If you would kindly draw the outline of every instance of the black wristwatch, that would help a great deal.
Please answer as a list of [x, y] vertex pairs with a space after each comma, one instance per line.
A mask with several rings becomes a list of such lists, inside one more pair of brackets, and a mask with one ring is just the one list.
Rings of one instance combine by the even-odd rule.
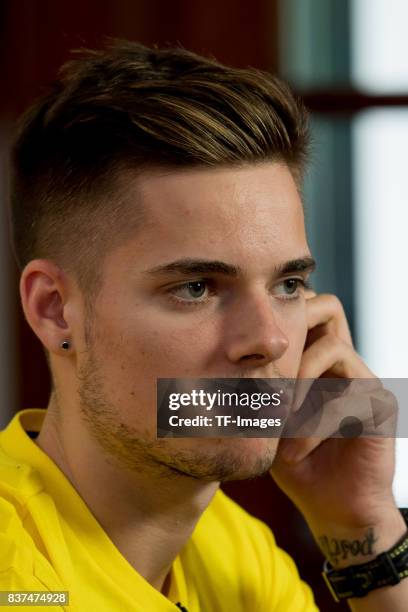
[[[322, 575], [336, 602], [343, 599], [364, 597], [368, 593], [373, 590], [384, 586], [397, 584], [404, 578], [408, 577], [408, 530], [390, 550], [380, 554], [370, 562], [350, 566], [337, 570], [326, 560], [324, 564]], [[408, 528], [408, 508], [399, 508], [403, 516]]]

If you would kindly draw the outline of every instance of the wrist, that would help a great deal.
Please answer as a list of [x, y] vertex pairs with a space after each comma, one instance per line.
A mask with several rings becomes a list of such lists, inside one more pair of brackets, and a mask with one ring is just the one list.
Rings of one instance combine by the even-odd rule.
[[[408, 582], [400, 586], [400, 582], [408, 577], [408, 508], [400, 508], [400, 514], [404, 521], [405, 531], [387, 550], [378, 553], [374, 559], [335, 568], [326, 560], [323, 567], [322, 575], [336, 602], [346, 599], [353, 602], [352, 609], [370, 610], [373, 603], [377, 609], [386, 609], [390, 603], [402, 603], [406, 597]], [[376, 525], [382, 532], [386, 527], [395, 529], [394, 536], [382, 537], [382, 542], [393, 540], [400, 529], [394, 513]], [[359, 598], [364, 598], [364, 602], [360, 602]], [[389, 587], [393, 587], [391, 591]]]
[[319, 524], [317, 529], [312, 529], [316, 541], [327, 560], [334, 568], [339, 569], [354, 565], [366, 563], [374, 559], [380, 554], [391, 549], [407, 531], [407, 526], [399, 510], [396, 507], [394, 511], [390, 511], [378, 520], [355, 527], [338, 525], [333, 523], [323, 525]]

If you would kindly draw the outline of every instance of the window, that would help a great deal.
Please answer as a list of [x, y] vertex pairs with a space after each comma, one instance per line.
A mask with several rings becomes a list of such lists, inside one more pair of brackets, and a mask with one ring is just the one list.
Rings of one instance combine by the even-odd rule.
[[[406, 34], [408, 3], [403, 0], [280, 0], [281, 25], [280, 56], [281, 73], [304, 98], [312, 113], [312, 130], [314, 145], [311, 168], [305, 184], [306, 222], [311, 250], [320, 264], [314, 276], [316, 290], [336, 293], [343, 302], [357, 348], [371, 369], [381, 378], [408, 378], [408, 323], [407, 319], [408, 285], [401, 277], [408, 247], [408, 184], [406, 179], [408, 159], [408, 39]], [[404, 465], [408, 460], [408, 439], [397, 439], [397, 468], [394, 487], [398, 505], [408, 505], [408, 484], [403, 480]]]

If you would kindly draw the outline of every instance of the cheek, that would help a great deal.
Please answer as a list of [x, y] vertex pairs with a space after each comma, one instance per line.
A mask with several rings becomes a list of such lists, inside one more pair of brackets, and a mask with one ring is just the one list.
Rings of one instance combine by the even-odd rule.
[[209, 331], [204, 327], [191, 322], [189, 327], [184, 326], [183, 330], [175, 329], [168, 323], [162, 326], [156, 323], [150, 326], [146, 320], [143, 324], [136, 324], [123, 343], [116, 351], [120, 350], [122, 362], [127, 364], [126, 369], [136, 378], [141, 380], [142, 384], [146, 383], [155, 382], [156, 377], [171, 378], [195, 376], [201, 364], [205, 363], [206, 356], [211, 349], [211, 343]]
[[160, 347], [156, 345], [153, 355], [156, 355], [155, 364], [153, 362], [151, 366], [164, 373], [169, 377], [180, 378], [196, 377], [209, 371], [209, 364], [216, 360], [219, 355], [220, 351], [219, 347], [221, 335], [221, 331], [217, 331], [215, 322], [206, 324], [192, 325], [190, 329], [186, 330], [182, 333], [168, 333], [164, 344]]
[[154, 431], [156, 426], [157, 392], [157, 378], [186, 378], [195, 377], [205, 364], [206, 350], [201, 340], [194, 335], [195, 327], [191, 329], [191, 333], [182, 334], [171, 331], [163, 327], [163, 330], [149, 329], [146, 324], [123, 337], [123, 341], [111, 347], [108, 359], [105, 363], [105, 368], [108, 394], [114, 401], [124, 420], [139, 429], [143, 426], [145, 433]]

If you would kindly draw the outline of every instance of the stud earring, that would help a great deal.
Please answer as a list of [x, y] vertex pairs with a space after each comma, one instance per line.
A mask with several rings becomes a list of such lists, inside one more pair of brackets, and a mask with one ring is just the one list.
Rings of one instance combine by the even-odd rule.
[[61, 342], [60, 347], [65, 350], [68, 350], [70, 347], [70, 342], [67, 340], [65, 340]]

